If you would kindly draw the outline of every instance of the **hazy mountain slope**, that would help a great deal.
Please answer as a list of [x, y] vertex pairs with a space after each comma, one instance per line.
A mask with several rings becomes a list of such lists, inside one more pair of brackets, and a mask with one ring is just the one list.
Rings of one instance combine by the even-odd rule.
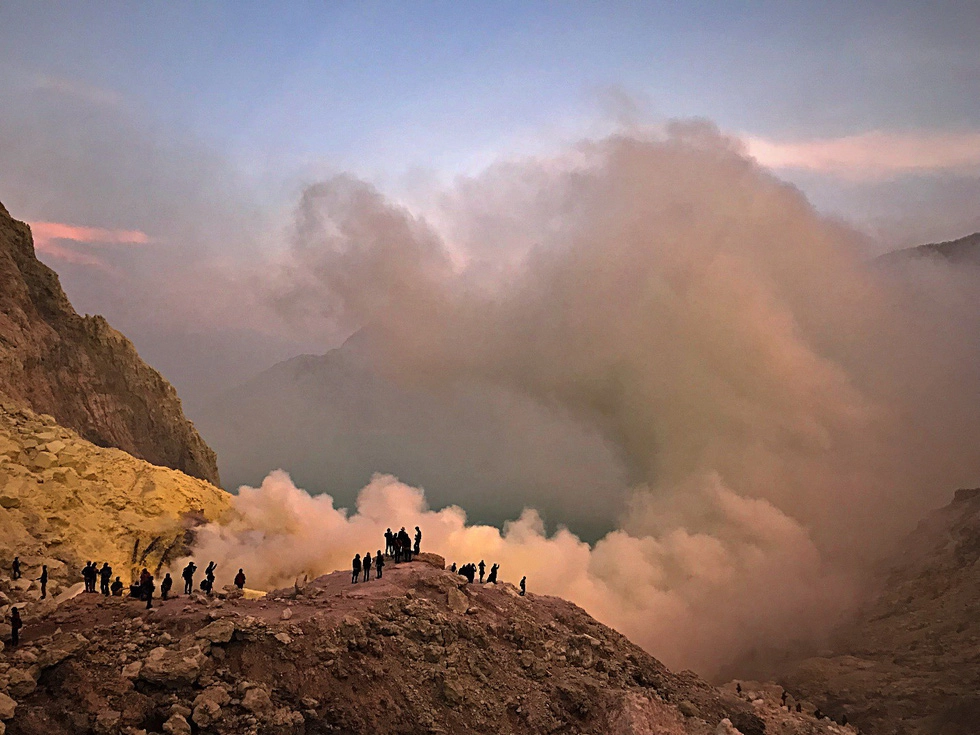
[[308, 735], [339, 733], [382, 735], [492, 733], [573, 733], [603, 735], [815, 735], [856, 732], [803, 714], [789, 713], [761, 700], [754, 704], [712, 687], [690, 672], [675, 674], [628, 640], [565, 600], [532, 594], [521, 598], [512, 585], [466, 585], [461, 577], [442, 569], [442, 558], [424, 554], [422, 560], [386, 568], [383, 580], [352, 586], [347, 571], [326, 575], [306, 585], [270, 593], [265, 600], [182, 598], [161, 603], [149, 614], [139, 602], [83, 595], [65, 603], [57, 613], [26, 630], [26, 644], [16, 653], [0, 654], [5, 673], [0, 682], [16, 705], [7, 720], [7, 735], [46, 735], [137, 732]]
[[952, 241], [937, 243], [927, 244], [891, 252], [881, 256], [878, 260], [885, 264], [896, 264], [910, 259], [923, 258], [939, 258], [954, 264], [963, 264], [980, 266], [980, 232]]
[[980, 716], [980, 489], [958, 491], [953, 502], [925, 519], [903, 545], [903, 551], [892, 562], [881, 580], [881, 590], [854, 623], [840, 633], [830, 652], [804, 661], [785, 681], [788, 688], [813, 699], [827, 711], [846, 710], [863, 731], [877, 735], [958, 735], [975, 732]]
[[69, 427], [97, 445], [117, 447], [152, 463], [178, 469], [218, 485], [219, 481], [215, 455], [184, 415], [178, 395], [162, 376], [142, 361], [130, 342], [98, 316], [79, 317], [67, 299], [54, 272], [36, 259], [29, 226], [15, 221], [0, 204], [0, 392], [38, 412], [50, 414], [63, 426]]
[[258, 483], [272, 468], [285, 468], [299, 485], [312, 492], [331, 492], [341, 505], [348, 504], [376, 471], [390, 473], [411, 484], [423, 486], [432, 505], [460, 504], [478, 521], [497, 522], [516, 517], [526, 505], [542, 509], [548, 518], [566, 522], [587, 535], [596, 535], [615, 518], [626, 482], [626, 470], [610, 447], [594, 430], [551, 412], [527, 399], [487, 387], [444, 387], [438, 391], [402, 388], [385, 377], [359, 337], [322, 356], [304, 355], [279, 364], [220, 397], [202, 411], [198, 422], [202, 432], [219, 453], [223, 478], [229, 487]]

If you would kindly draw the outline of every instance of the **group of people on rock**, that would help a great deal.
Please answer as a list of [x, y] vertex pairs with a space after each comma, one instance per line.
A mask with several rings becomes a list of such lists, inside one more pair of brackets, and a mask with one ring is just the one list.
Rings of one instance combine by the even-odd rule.
[[116, 596], [121, 596], [123, 585], [118, 576], [116, 577], [115, 582], [111, 582], [113, 570], [109, 563], [105, 561], [100, 569], [95, 562], [89, 561], [83, 569], [81, 575], [85, 584], [85, 593], [96, 593], [96, 582], [99, 582], [99, 592], [105, 596], [112, 594]]
[[373, 557], [369, 550], [362, 559], [361, 554], [356, 554], [352, 561], [352, 584], [370, 581], [370, 576], [373, 565], [376, 579], [382, 579], [386, 556], [393, 559], [394, 563], [408, 562], [412, 561], [412, 556], [420, 554], [422, 535], [420, 528], [415, 526], [414, 545], [404, 526], [398, 532], [394, 532], [389, 528], [384, 532], [385, 546], [384, 554], [378, 549]]
[[[784, 688], [781, 694], [781, 708], [785, 708], [788, 713], [794, 710], [794, 708], [787, 701], [790, 695]], [[813, 713], [813, 717], [818, 720], [825, 718], [834, 721], [832, 717], [824, 713], [818, 706]], [[848, 725], [848, 719], [846, 713], [842, 713], [839, 723], [842, 727]], [[795, 703], [795, 712], [803, 714], [803, 710], [801, 702], [797, 699]], [[740, 682], [736, 682], [736, 692], [737, 696], [742, 697], [743, 689]]]

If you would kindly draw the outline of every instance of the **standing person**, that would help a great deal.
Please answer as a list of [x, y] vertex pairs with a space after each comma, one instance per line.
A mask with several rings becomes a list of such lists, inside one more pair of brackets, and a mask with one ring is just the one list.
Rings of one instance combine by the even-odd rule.
[[111, 586], [111, 595], [117, 597], [122, 596], [122, 592], [124, 587], [123, 583], [121, 581], [118, 575], [115, 580]]
[[11, 567], [12, 575], [12, 580], [16, 580], [20, 579], [21, 575], [21, 564], [19, 558], [19, 556], [15, 556], [12, 563]]
[[17, 646], [19, 642], [19, 634], [23, 624], [21, 618], [19, 609], [14, 606], [11, 610], [11, 646]]
[[525, 597], [526, 591], [526, 576], [522, 576], [520, 583], [520, 595]]
[[411, 552], [412, 554], [411, 540], [404, 527], [402, 527], [398, 534], [398, 538], [401, 544], [402, 553], [404, 561], [409, 562], [411, 561]]
[[497, 584], [497, 573], [499, 568], [498, 564], [494, 563], [491, 568], [487, 580], [488, 583], [493, 584]]
[[215, 577], [216, 562], [210, 561], [205, 571], [205, 574], [207, 585], [206, 591], [209, 596], [212, 595]]
[[168, 598], [169, 593], [172, 587], [173, 583], [170, 573], [167, 573], [161, 583], [161, 600], [166, 601]]
[[185, 594], [190, 595], [193, 591], [193, 577], [197, 567], [191, 560], [187, 565], [182, 572], [182, 576], [185, 582]]
[[93, 561], [89, 561], [86, 567], [86, 574], [85, 578], [87, 586], [86, 591], [94, 594], [96, 591], [95, 587], [98, 574], [97, 566]]
[[478, 566], [479, 570], [479, 576], [480, 582], [482, 585], [484, 581], [485, 571], [485, 562], [481, 559]]
[[41, 598], [42, 600], [46, 598], [46, 589], [48, 581], [48, 572], [47, 565], [42, 565], [42, 571], [40, 576], [38, 580], [40, 582], [41, 590]]
[[414, 548], [414, 554], [418, 555], [420, 552], [420, 546], [422, 537], [422, 533], [418, 525], [415, 527]]
[[139, 593], [139, 599], [144, 600], [147, 586], [147, 582], [151, 576], [147, 568], [143, 568], [140, 574], [138, 583]]
[[363, 562], [363, 581], [366, 582], [370, 580], [370, 574], [372, 566], [372, 558], [370, 552], [366, 552]]
[[376, 579], [382, 579], [382, 574], [383, 568], [385, 564], [383, 556], [379, 549], [375, 557]]
[[457, 571], [457, 566], [456, 562], [453, 562], [451, 566], [450, 570], [452, 573], [456, 573]]
[[385, 554], [390, 556], [394, 556], [394, 545], [393, 541], [394, 535], [389, 527], [384, 534], [385, 538]]
[[141, 597], [146, 600], [146, 609], [148, 610], [152, 608], [152, 598], [155, 587], [153, 576], [147, 573], [141, 584]]
[[90, 575], [92, 563], [90, 560], [86, 564], [81, 573], [83, 578], [84, 586], [84, 592], [88, 593], [91, 591], [90, 586]]
[[352, 562], [352, 583], [357, 583], [360, 575], [362, 565], [360, 555], [356, 554]]
[[393, 534], [392, 539], [392, 546], [394, 554], [394, 562], [397, 564], [401, 562], [402, 558], [401, 540], [399, 534]]
[[239, 590], [243, 589], [246, 581], [246, 577], [244, 573], [242, 568], [240, 568], [234, 580], [235, 585]]
[[100, 591], [105, 596], [110, 596], [110, 584], [112, 572], [112, 568], [109, 566], [108, 562], [104, 562], [103, 567], [99, 570], [100, 586]]

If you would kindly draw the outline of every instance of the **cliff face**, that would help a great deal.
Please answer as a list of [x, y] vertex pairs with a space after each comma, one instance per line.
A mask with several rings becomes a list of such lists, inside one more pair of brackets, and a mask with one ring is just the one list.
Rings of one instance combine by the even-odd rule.
[[826, 712], [847, 711], [851, 720], [875, 735], [940, 735], [976, 732], [980, 714], [980, 698], [977, 693], [980, 682], [980, 489], [958, 490], [953, 502], [924, 519], [903, 545], [903, 552], [888, 566], [880, 591], [855, 621], [841, 630], [831, 649], [803, 662], [781, 680], [788, 688], [811, 698]]
[[216, 456], [185, 417], [175, 390], [161, 375], [142, 361], [131, 343], [99, 316], [79, 316], [69, 302], [54, 272], [36, 259], [29, 226], [12, 218], [0, 203], [0, 392], [40, 413], [48, 414], [96, 445], [118, 448], [154, 464], [170, 467], [219, 485]]

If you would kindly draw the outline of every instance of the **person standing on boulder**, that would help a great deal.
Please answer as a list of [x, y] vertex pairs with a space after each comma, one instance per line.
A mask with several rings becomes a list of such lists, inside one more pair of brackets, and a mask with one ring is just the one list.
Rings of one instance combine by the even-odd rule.
[[168, 598], [169, 593], [172, 587], [173, 583], [170, 573], [167, 573], [161, 583], [161, 600], [165, 602]]
[[422, 537], [422, 533], [418, 525], [415, 527], [414, 548], [414, 554], [418, 555], [420, 552], [420, 546]]
[[480, 582], [482, 585], [484, 581], [485, 569], [485, 562], [481, 559], [478, 566], [479, 570], [479, 576]]
[[375, 557], [376, 579], [382, 579], [382, 571], [385, 564], [382, 552], [378, 550]]
[[234, 580], [234, 583], [237, 588], [241, 590], [243, 589], [246, 581], [246, 577], [244, 573], [242, 568], [240, 568]]
[[362, 565], [360, 555], [356, 554], [352, 562], [352, 583], [357, 583], [359, 579], [360, 574]]
[[369, 581], [373, 561], [370, 552], [366, 552], [363, 562], [363, 581], [365, 582]]
[[146, 609], [148, 610], [152, 608], [152, 598], [155, 587], [153, 576], [147, 572], [141, 583], [141, 597], [146, 600]]
[[42, 565], [42, 571], [40, 576], [38, 580], [40, 582], [41, 592], [41, 598], [42, 600], [46, 598], [46, 589], [48, 581], [48, 572], [47, 565]]
[[185, 594], [190, 595], [193, 591], [193, 577], [197, 567], [191, 560], [187, 565], [182, 572], [182, 576], [185, 582]]
[[385, 554], [390, 556], [394, 556], [394, 535], [389, 527], [384, 534], [385, 538]]
[[487, 583], [493, 584], [497, 584], [497, 573], [499, 568], [498, 564], [494, 563], [491, 568], [487, 579]]
[[207, 593], [209, 596], [212, 594], [215, 577], [216, 562], [210, 561], [205, 571], [205, 575], [207, 582]]
[[12, 580], [16, 580], [20, 579], [21, 575], [21, 564], [19, 558], [19, 556], [15, 556], [12, 563], [11, 567], [12, 573]]
[[520, 595], [525, 597], [526, 593], [526, 576], [522, 576], [520, 583]]
[[19, 642], [19, 634], [23, 625], [19, 609], [14, 606], [11, 610], [11, 646], [17, 646]]
[[100, 591], [105, 596], [110, 596], [110, 584], [112, 572], [112, 568], [109, 566], [108, 562], [104, 562], [103, 567], [99, 570], [100, 584]]

